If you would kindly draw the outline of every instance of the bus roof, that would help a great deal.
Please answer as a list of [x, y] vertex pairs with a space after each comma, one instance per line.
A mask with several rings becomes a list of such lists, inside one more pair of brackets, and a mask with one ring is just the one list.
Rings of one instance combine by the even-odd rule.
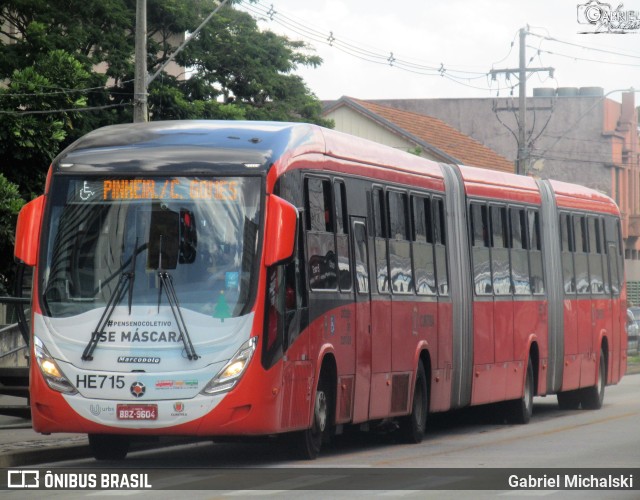
[[208, 170], [213, 166], [234, 166], [236, 173], [238, 169], [265, 170], [287, 151], [299, 149], [324, 153], [324, 143], [319, 127], [305, 124], [264, 122], [184, 120], [115, 125], [98, 129], [80, 138], [59, 154], [53, 162], [55, 171], [78, 172], [88, 172], [103, 168], [111, 172], [125, 173], [159, 171], [182, 171], [192, 173]]
[[442, 173], [435, 162], [361, 138], [309, 124], [278, 122], [184, 120], [115, 125], [98, 129], [80, 138], [59, 154], [53, 163], [55, 171], [88, 172], [103, 168], [111, 172], [128, 173], [144, 171], [175, 171], [178, 164], [184, 173], [194, 173], [213, 166], [234, 165], [236, 170], [244, 165], [254, 170], [266, 170], [277, 162], [278, 175], [286, 170], [290, 159], [308, 153], [326, 154], [331, 157], [423, 175], [442, 178]]
[[555, 193], [558, 207], [561, 208], [586, 210], [590, 211], [596, 209], [603, 212], [607, 212], [615, 215], [619, 215], [619, 209], [613, 200], [608, 196], [600, 192], [580, 185], [572, 184], [554, 180], [549, 181]]
[[[216, 174], [239, 174], [260, 171], [265, 172], [275, 165], [277, 176], [285, 172], [295, 157], [307, 154], [318, 154], [383, 170], [390, 170], [396, 174], [407, 173], [443, 180], [442, 170], [436, 162], [355, 136], [305, 123], [245, 121], [183, 120], [114, 125], [98, 129], [80, 138], [64, 150], [53, 161], [54, 172], [87, 173], [99, 170], [110, 173], [134, 174], [144, 172], [199, 174], [212, 172], [214, 167]], [[540, 204], [540, 192], [535, 180], [529, 177], [485, 169], [461, 166], [460, 170], [468, 195]], [[614, 202], [607, 196], [589, 188], [550, 180], [560, 207], [590, 210], [595, 208], [612, 213], [618, 213]]]

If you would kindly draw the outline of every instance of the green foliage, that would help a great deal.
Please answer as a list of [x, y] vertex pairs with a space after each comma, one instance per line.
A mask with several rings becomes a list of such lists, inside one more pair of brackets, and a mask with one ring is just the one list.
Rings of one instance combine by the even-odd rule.
[[15, 242], [14, 231], [18, 213], [24, 204], [24, 200], [20, 196], [18, 186], [8, 181], [4, 175], [0, 174], [0, 294], [5, 295], [8, 287], [8, 284], [12, 277], [13, 266], [9, 264], [13, 262], [13, 246]]
[[[17, 186], [23, 198], [29, 199], [42, 192], [49, 164], [61, 150], [82, 135], [101, 126], [132, 122], [136, 0], [4, 0], [0, 5], [0, 79], [4, 84], [0, 89], [0, 173]], [[150, 84], [148, 98], [150, 119], [232, 119], [304, 121], [332, 126], [331, 122], [321, 119], [321, 104], [294, 72], [300, 65], [318, 67], [322, 60], [304, 44], [260, 29], [250, 15], [233, 8], [233, 0], [215, 15], [177, 57], [176, 62], [188, 70], [188, 74], [175, 77], [164, 72]], [[193, 31], [218, 5], [217, 0], [147, 0], [148, 51], [147, 66], [148, 74], [154, 74], [180, 43], [182, 34]], [[12, 234], [13, 219], [0, 219], [0, 234]], [[0, 274], [4, 273], [11, 260], [6, 258], [0, 265]]]

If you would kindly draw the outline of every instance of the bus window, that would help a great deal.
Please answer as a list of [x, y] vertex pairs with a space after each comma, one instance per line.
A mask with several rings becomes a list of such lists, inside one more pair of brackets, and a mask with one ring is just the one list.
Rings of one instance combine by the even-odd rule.
[[561, 249], [564, 285], [564, 290], [566, 294], [575, 294], [576, 292], [574, 266], [573, 259], [573, 255], [575, 244], [573, 237], [571, 218], [570, 214], [566, 213], [561, 213], [560, 216]]
[[308, 271], [310, 288], [314, 290], [335, 290], [337, 286], [337, 267], [335, 247], [335, 239], [333, 231], [334, 223], [331, 199], [331, 184], [328, 179], [306, 178], [305, 207], [307, 214], [307, 225]]
[[474, 283], [474, 288], [477, 295], [492, 295], [492, 289], [490, 259], [489, 242], [489, 226], [487, 206], [483, 204], [473, 203], [470, 206], [470, 218], [471, 223], [473, 263]]
[[335, 209], [336, 217], [336, 243], [338, 264], [339, 282], [340, 291], [350, 291], [352, 287], [352, 283], [349, 253], [348, 226], [348, 222], [345, 184], [341, 181], [334, 181], [334, 188]]
[[386, 213], [384, 199], [384, 193], [382, 188], [374, 188], [372, 192], [373, 198], [372, 202], [374, 219], [376, 268], [376, 280], [379, 293], [389, 293], [388, 261], [387, 248], [388, 227], [386, 217]]
[[607, 257], [606, 236], [606, 227], [605, 218], [600, 218], [600, 228], [601, 246], [601, 250], [603, 265], [603, 279], [604, 293], [610, 296], [611, 292], [611, 279], [609, 267], [607, 261]]
[[588, 256], [591, 293], [599, 294], [604, 292], [603, 266], [602, 257], [602, 250], [599, 219], [593, 217], [588, 217], [589, 258]]
[[573, 227], [576, 249], [574, 256], [576, 279], [576, 289], [579, 294], [587, 294], [590, 292], [588, 267], [588, 243], [586, 231], [586, 221], [584, 216], [573, 215]]
[[528, 233], [530, 268], [531, 287], [534, 294], [542, 294], [545, 292], [543, 272], [542, 253], [541, 249], [540, 228], [539, 211], [530, 209], [528, 212]]
[[420, 196], [412, 196], [413, 245], [414, 272], [416, 288], [416, 292], [420, 295], [436, 295], [435, 269], [432, 226], [431, 221], [431, 201], [429, 198]]
[[432, 207], [435, 250], [436, 270], [437, 287], [439, 295], [443, 296], [447, 296], [449, 292], [448, 283], [448, 268], [446, 246], [446, 234], [445, 217], [444, 200], [441, 198], [433, 198], [432, 203]]
[[492, 282], [495, 295], [509, 295], [511, 291], [510, 273], [509, 252], [507, 248], [508, 240], [507, 234], [506, 211], [506, 207], [502, 206], [490, 206], [491, 222], [492, 248], [491, 252]]
[[510, 217], [511, 253], [511, 277], [514, 293], [517, 295], [527, 295], [531, 294], [529, 265], [526, 244], [526, 229], [525, 209], [512, 207], [509, 210]]
[[404, 193], [389, 191], [387, 195], [389, 214], [389, 225], [391, 232], [389, 243], [391, 278], [392, 291], [396, 294], [402, 294], [413, 293], [413, 281], [411, 259], [411, 252], [408, 228], [407, 195]]

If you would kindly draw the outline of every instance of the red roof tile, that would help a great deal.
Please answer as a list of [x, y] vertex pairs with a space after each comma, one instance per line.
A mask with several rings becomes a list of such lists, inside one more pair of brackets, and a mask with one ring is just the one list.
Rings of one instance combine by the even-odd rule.
[[350, 100], [363, 107], [399, 128], [433, 146], [466, 165], [513, 173], [515, 169], [513, 163], [493, 150], [442, 121], [429, 116], [397, 109], [362, 100], [350, 98], [345, 98], [341, 101], [346, 103]]

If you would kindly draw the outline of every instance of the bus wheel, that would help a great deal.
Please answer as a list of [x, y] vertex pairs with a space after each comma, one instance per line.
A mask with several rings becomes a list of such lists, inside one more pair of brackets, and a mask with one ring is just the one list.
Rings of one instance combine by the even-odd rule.
[[601, 349], [597, 380], [596, 385], [581, 390], [580, 396], [583, 409], [589, 409], [593, 410], [601, 408], [603, 403], [606, 383], [606, 373], [607, 369], [605, 351]]
[[131, 440], [129, 436], [119, 435], [111, 435], [89, 434], [89, 444], [92, 454], [96, 460], [123, 460], [126, 456], [129, 450]]
[[399, 421], [400, 428], [399, 429], [401, 441], [406, 443], [415, 444], [420, 443], [423, 439], [425, 433], [428, 413], [428, 393], [426, 376], [422, 361], [420, 359], [416, 375], [416, 380], [414, 389], [413, 402], [411, 414], [401, 418]]
[[558, 405], [561, 410], [576, 410], [580, 405], [580, 395], [577, 391], [573, 390], [569, 391], [561, 392], [557, 394]]
[[315, 394], [312, 424], [311, 428], [292, 434], [294, 439], [299, 456], [303, 459], [310, 460], [317, 458], [321, 448], [323, 440], [327, 435], [331, 422], [332, 394], [331, 389], [325, 377], [321, 377]]
[[528, 362], [524, 388], [523, 395], [520, 399], [509, 402], [510, 408], [509, 407], [507, 418], [510, 423], [519, 424], [527, 424], [530, 420], [533, 410], [534, 381], [533, 366], [530, 358]]

